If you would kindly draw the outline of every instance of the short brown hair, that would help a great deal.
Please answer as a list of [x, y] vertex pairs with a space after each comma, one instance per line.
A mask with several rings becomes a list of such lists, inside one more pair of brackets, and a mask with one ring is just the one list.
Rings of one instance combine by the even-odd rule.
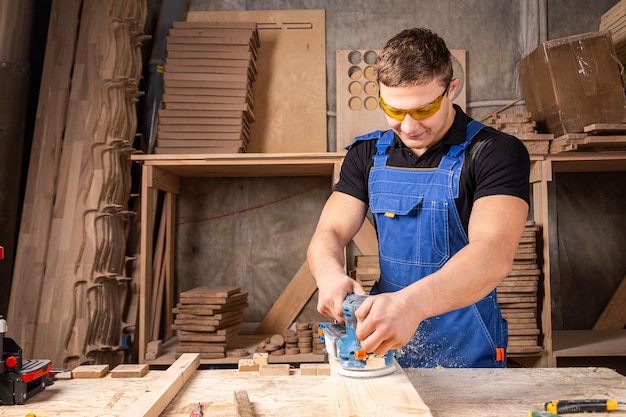
[[389, 87], [400, 87], [426, 84], [437, 78], [443, 86], [448, 84], [452, 78], [453, 72], [451, 54], [443, 39], [429, 29], [421, 28], [405, 29], [388, 41], [377, 58], [377, 81]]

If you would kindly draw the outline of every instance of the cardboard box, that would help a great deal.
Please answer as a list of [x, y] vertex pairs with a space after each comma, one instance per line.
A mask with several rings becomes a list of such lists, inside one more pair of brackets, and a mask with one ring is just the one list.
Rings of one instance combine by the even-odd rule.
[[549, 133], [553, 134], [557, 137], [567, 133], [583, 132], [585, 126], [597, 123], [622, 123], [626, 121], [626, 102], [619, 64], [609, 31], [588, 33], [549, 41], [542, 44], [522, 59], [519, 66], [521, 84], [527, 108], [534, 120]]

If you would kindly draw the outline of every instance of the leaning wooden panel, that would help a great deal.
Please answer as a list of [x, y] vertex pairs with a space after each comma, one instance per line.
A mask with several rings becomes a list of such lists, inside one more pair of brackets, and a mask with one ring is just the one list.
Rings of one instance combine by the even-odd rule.
[[[336, 73], [337, 92], [336, 96], [337, 120], [337, 151], [341, 151], [352, 142], [354, 137], [377, 129], [384, 130], [389, 129], [384, 113], [379, 109], [378, 100], [378, 85], [376, 79], [375, 63], [380, 50], [364, 50], [336, 50], [336, 57], [337, 68]], [[462, 83], [452, 102], [466, 110], [466, 55], [465, 50], [452, 50], [454, 77], [460, 78]]]
[[247, 152], [323, 152], [327, 151], [326, 134], [326, 68], [325, 45], [325, 10], [267, 10], [260, 11], [188, 12], [187, 21], [246, 22], [256, 22], [260, 40], [257, 63], [258, 77], [253, 86], [256, 121], [251, 128], [251, 137]]
[[396, 372], [385, 376], [368, 378], [352, 378], [338, 375], [339, 362], [334, 358], [328, 358], [331, 366], [331, 377], [336, 404], [338, 417], [344, 417], [357, 416], [361, 417], [400, 416], [415, 416], [432, 417], [429, 407], [425, 403], [400, 366], [396, 362]]

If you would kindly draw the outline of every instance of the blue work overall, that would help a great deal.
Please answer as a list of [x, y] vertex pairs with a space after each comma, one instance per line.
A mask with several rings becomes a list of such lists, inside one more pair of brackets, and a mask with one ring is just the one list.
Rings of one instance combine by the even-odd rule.
[[[372, 294], [397, 291], [438, 270], [457, 252], [469, 242], [454, 201], [459, 192], [459, 181], [466, 149], [478, 131], [485, 126], [473, 120], [467, 127], [465, 142], [451, 147], [436, 169], [416, 169], [387, 166], [388, 150], [394, 139], [393, 131], [373, 132], [355, 139], [360, 140], [377, 138], [377, 151], [369, 177], [369, 190], [370, 208], [374, 218], [378, 234], [381, 277], [372, 290]], [[508, 333], [507, 323], [503, 320], [494, 289], [489, 295], [473, 305], [430, 318], [422, 322], [408, 344], [394, 353], [401, 367], [502, 367], [506, 365], [505, 356]]]

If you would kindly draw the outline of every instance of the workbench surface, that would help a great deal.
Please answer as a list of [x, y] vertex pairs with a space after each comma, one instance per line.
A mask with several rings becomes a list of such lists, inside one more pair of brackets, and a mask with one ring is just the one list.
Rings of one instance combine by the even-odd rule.
[[[557, 399], [592, 398], [615, 398], [622, 401], [626, 400], [626, 377], [606, 368], [511, 368], [507, 369], [413, 369], [404, 371], [435, 417], [525, 417], [530, 410], [540, 410], [546, 401]], [[321, 417], [337, 415], [334, 400], [333, 385], [328, 376], [301, 376], [298, 370], [293, 370], [290, 376], [262, 377], [256, 372], [239, 372], [235, 369], [219, 370], [196, 370], [161, 415], [167, 417], [187, 417], [199, 401], [204, 405], [205, 417], [236, 416], [233, 398], [233, 390], [246, 390], [257, 416], [304, 416]], [[39, 417], [74, 416], [126, 416], [123, 411], [140, 395], [150, 388], [163, 371], [152, 370], [142, 378], [112, 378], [108, 375], [99, 379], [81, 379], [59, 380], [21, 406], [0, 406], [0, 416], [22, 417], [31, 411]], [[626, 410], [607, 413], [595, 413], [594, 416], [626, 416]]]

